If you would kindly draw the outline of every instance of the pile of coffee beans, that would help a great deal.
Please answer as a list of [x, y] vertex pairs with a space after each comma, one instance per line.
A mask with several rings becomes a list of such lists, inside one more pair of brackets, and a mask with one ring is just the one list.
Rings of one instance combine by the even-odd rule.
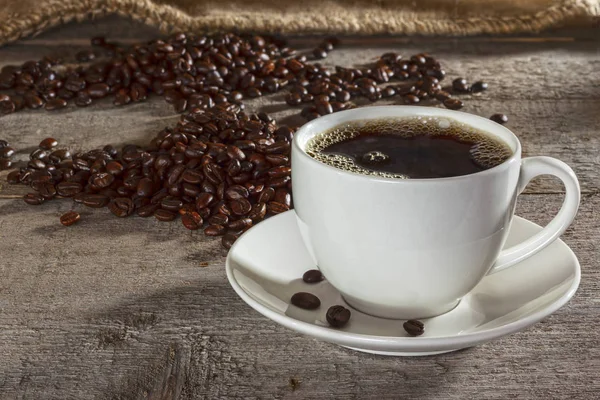
[[[75, 59], [80, 65], [65, 64], [57, 59], [46, 57], [38, 61], [28, 61], [19, 66], [4, 66], [0, 72], [0, 90], [7, 93], [0, 95], [0, 115], [7, 114], [26, 108], [53, 111], [66, 107], [70, 102], [82, 108], [106, 97], [112, 97], [114, 105], [120, 106], [145, 100], [151, 94], [162, 96], [179, 113], [196, 108], [209, 108], [217, 104], [228, 102], [240, 105], [242, 100], [289, 89], [286, 102], [291, 105], [309, 104], [301, 112], [308, 119], [352, 107], [351, 99], [361, 97], [374, 101], [395, 96], [405, 104], [414, 104], [427, 100], [439, 101], [450, 109], [462, 108], [462, 101], [452, 98], [453, 94], [475, 93], [487, 89], [487, 84], [480, 81], [470, 86], [464, 78], [457, 78], [449, 88], [443, 89], [441, 83], [446, 74], [439, 61], [424, 52], [405, 59], [398, 53], [385, 53], [369, 67], [357, 68], [337, 66], [333, 72], [317, 63], [309, 63], [306, 56], [287, 46], [281, 38], [244, 35], [229, 33], [206, 36], [200, 36], [177, 33], [165, 40], [157, 40], [125, 48], [100, 37], [91, 39], [92, 49], [78, 52]], [[335, 39], [325, 39], [312, 53], [314, 59], [324, 58], [340, 43]]]
[[241, 233], [268, 216], [287, 211], [292, 207], [291, 193], [290, 144], [294, 131], [286, 126], [279, 127], [264, 113], [246, 115], [237, 104], [221, 103], [207, 110], [196, 108], [186, 113], [174, 129], [166, 128], [144, 148], [129, 144], [119, 152], [109, 145], [100, 150], [72, 154], [67, 150], [57, 148], [58, 142], [51, 138], [43, 140], [37, 149], [32, 152], [27, 166], [8, 174], [8, 182], [28, 184], [35, 191], [24, 196], [24, 201], [34, 206], [59, 197], [67, 197], [78, 203], [94, 208], [107, 207], [116, 217], [126, 217], [135, 213], [141, 217], [153, 216], [160, 221], [171, 221], [179, 217], [186, 228], [192, 230], [203, 229], [207, 236], [223, 236], [222, 244], [228, 249]]
[[0, 171], [12, 168], [13, 163], [12, 160], [12, 156], [14, 155], [15, 151], [9, 144], [7, 140], [0, 139]]

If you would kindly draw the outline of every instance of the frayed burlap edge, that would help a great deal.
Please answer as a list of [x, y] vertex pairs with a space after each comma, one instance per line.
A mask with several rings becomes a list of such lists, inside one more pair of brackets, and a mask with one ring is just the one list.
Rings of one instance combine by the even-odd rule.
[[327, 33], [332, 34], [365, 35], [390, 34], [447, 35], [508, 34], [534, 32], [576, 21], [584, 23], [600, 13], [597, 0], [572, 0], [533, 14], [511, 17], [493, 18], [443, 19], [419, 18], [418, 13], [389, 10], [372, 10], [345, 8], [343, 15], [325, 15], [321, 12], [284, 15], [270, 11], [251, 13], [239, 13], [227, 12], [202, 16], [191, 16], [171, 6], [155, 4], [148, 0], [68, 0], [40, 10], [34, 10], [27, 15], [12, 14], [0, 28], [0, 45], [25, 37], [36, 35], [52, 27], [74, 21], [82, 21], [117, 14], [158, 28], [165, 33], [176, 31], [209, 32], [220, 30], [251, 31], [270, 33], [299, 34]]

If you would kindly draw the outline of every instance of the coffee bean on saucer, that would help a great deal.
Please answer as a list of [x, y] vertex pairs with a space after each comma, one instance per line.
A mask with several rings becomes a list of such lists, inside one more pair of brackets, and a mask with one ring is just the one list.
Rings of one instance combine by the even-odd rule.
[[421, 321], [417, 320], [407, 320], [403, 325], [404, 328], [407, 333], [411, 336], [419, 336], [423, 334], [424, 332], [424, 325]]
[[317, 309], [321, 303], [318, 297], [310, 293], [304, 292], [298, 292], [292, 296], [291, 301], [292, 304], [300, 308], [311, 310]]
[[74, 224], [80, 220], [80, 214], [74, 211], [69, 211], [61, 216], [60, 219], [61, 224], [65, 226], [70, 226]]
[[326, 318], [329, 324], [334, 327], [339, 328], [345, 326], [348, 322], [351, 316], [351, 312], [346, 308], [340, 305], [336, 305], [329, 308], [326, 314]]
[[314, 269], [306, 271], [303, 275], [303, 281], [306, 283], [317, 283], [323, 280], [324, 278], [320, 270]]
[[505, 114], [497, 113], [490, 117], [490, 121], [491, 120], [499, 124], [504, 124], [508, 122], [508, 118]]

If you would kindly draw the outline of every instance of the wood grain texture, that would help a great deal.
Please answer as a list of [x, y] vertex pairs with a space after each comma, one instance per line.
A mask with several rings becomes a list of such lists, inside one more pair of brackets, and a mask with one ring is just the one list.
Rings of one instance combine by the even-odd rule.
[[[600, 206], [600, 88], [599, 41], [496, 42], [492, 40], [392, 42], [387, 40], [363, 43], [332, 53], [328, 63], [353, 64], [392, 49], [408, 53], [426, 50], [439, 56], [452, 76], [480, 77], [490, 82], [490, 92], [468, 101], [465, 111], [487, 116], [500, 111], [510, 115], [509, 127], [521, 137], [526, 155], [553, 155], [570, 164], [578, 172], [584, 194], [577, 220], [562, 238], [578, 255], [582, 266], [582, 284], [575, 298], [558, 312], [528, 330], [482, 346], [440, 356], [420, 358], [390, 358], [362, 354], [300, 336], [264, 318], [242, 302], [226, 282], [223, 251], [218, 241], [184, 229], [180, 222], [166, 223], [140, 218], [116, 219], [106, 210], [91, 210], [75, 204], [83, 219], [68, 229], [58, 223], [60, 215], [74, 207], [70, 200], [53, 201], [38, 207], [27, 206], [19, 198], [25, 188], [5, 185], [5, 173], [0, 174], [0, 399], [313, 399], [396, 399], [400, 398], [437, 399], [595, 399], [600, 390], [599, 260]], [[144, 142], [178, 118], [160, 99], [116, 110], [109, 102], [84, 110], [70, 109], [54, 114], [43, 112], [20, 113], [0, 119], [0, 136], [12, 142], [22, 160], [43, 137], [52, 136], [71, 149], [89, 149], [108, 143]], [[25, 43], [0, 48], [0, 64], [22, 61], [50, 52], [70, 54], [78, 49], [81, 37], [111, 31], [127, 39], [149, 37], [153, 32], [121, 20], [66, 27]], [[553, 180], [537, 180], [519, 200], [517, 214], [543, 225], [561, 207], [562, 187]], [[252, 102], [252, 109], [265, 109], [281, 120], [296, 122], [277, 96]]]

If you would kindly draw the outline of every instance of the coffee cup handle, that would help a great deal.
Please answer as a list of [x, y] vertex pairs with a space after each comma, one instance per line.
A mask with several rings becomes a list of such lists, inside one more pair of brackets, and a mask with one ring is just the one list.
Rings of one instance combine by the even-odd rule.
[[558, 213], [548, 225], [535, 235], [521, 243], [501, 251], [495, 263], [488, 273], [488, 275], [495, 273], [510, 267], [536, 254], [562, 235], [574, 219], [578, 209], [580, 200], [580, 189], [578, 180], [572, 169], [562, 161], [549, 157], [540, 156], [526, 158], [522, 160], [517, 191], [519, 195], [532, 179], [541, 175], [552, 175], [558, 177], [563, 183], [565, 187], [565, 194], [562, 206]]

